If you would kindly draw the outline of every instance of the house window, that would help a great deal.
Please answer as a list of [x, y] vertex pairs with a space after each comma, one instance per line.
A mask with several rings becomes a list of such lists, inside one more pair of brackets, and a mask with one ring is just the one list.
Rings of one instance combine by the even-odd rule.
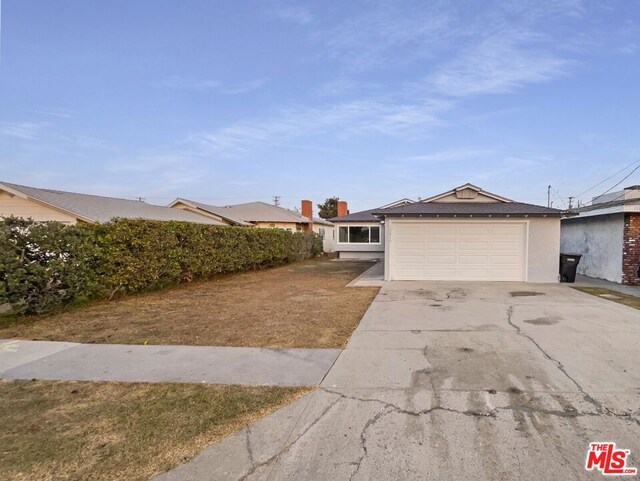
[[339, 226], [338, 231], [338, 243], [363, 244], [380, 244], [380, 226], [353, 225], [355, 226]]
[[319, 233], [320, 237], [324, 239], [325, 237], [325, 229], [321, 227], [320, 229], [319, 227]]

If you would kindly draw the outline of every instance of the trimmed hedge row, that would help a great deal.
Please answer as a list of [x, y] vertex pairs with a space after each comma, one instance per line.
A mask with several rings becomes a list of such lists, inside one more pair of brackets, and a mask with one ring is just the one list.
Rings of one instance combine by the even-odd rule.
[[194, 279], [207, 279], [216, 275], [243, 271], [293, 262], [320, 254], [322, 250], [322, 238], [312, 233], [293, 233], [278, 229], [260, 229], [227, 226], [223, 227], [175, 221], [168, 222], [119, 219], [106, 224], [66, 226], [56, 222], [38, 223], [28, 220], [8, 218], [0, 222], [0, 304], [9, 303], [15, 313], [31, 314], [48, 312], [67, 304], [102, 298], [110, 298], [119, 293], [132, 293], [158, 289]]

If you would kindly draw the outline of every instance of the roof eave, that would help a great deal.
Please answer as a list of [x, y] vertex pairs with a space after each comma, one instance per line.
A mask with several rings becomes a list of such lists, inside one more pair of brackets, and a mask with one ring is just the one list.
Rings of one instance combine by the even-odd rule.
[[24, 192], [9, 187], [3, 184], [0, 184], [0, 188], [20, 197], [26, 199], [42, 204], [48, 207], [61, 212], [65, 213], [85, 222], [93, 224], [99, 223], [99, 221], [87, 217], [57, 205], [38, 198]]
[[475, 213], [471, 214], [467, 213], [392, 213], [374, 213], [374, 215], [382, 218], [386, 217], [403, 218], [420, 218], [429, 217], [436, 218], [447, 217], [451, 218], [460, 217], [481, 217], [492, 218], [496, 217], [503, 218], [518, 217], [516, 218], [539, 217], [555, 217], [560, 218], [563, 214], [559, 212], [557, 213], [493, 213], [489, 214], [485, 213]]

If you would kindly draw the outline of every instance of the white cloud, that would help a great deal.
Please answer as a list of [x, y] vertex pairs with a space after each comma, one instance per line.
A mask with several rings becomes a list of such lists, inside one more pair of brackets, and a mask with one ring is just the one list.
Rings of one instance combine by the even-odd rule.
[[171, 75], [159, 83], [163, 87], [179, 90], [183, 90], [197, 92], [213, 92], [221, 94], [227, 94], [231, 95], [247, 93], [261, 88], [267, 82], [263, 79], [257, 79], [234, 84], [228, 83], [224, 83], [220, 81], [212, 79], [203, 79], [190, 76], [180, 75]]
[[427, 163], [436, 163], [454, 161], [464, 161], [492, 154], [493, 150], [483, 149], [453, 149], [433, 153], [416, 155], [406, 157], [402, 160], [406, 162]]
[[197, 134], [191, 137], [190, 141], [206, 151], [224, 152], [241, 151], [260, 144], [275, 145], [284, 140], [295, 138], [317, 136], [331, 132], [339, 136], [356, 135], [367, 133], [375, 133], [393, 136], [415, 136], [423, 133], [425, 127], [442, 123], [436, 115], [447, 107], [445, 103], [426, 100], [419, 102], [405, 104], [372, 100], [361, 100], [314, 108], [310, 107], [303, 107], [284, 109], [277, 116], [263, 120], [241, 121], [213, 132]]
[[426, 87], [431, 91], [452, 96], [508, 92], [527, 84], [544, 82], [565, 74], [571, 62], [543, 49], [527, 46], [516, 37], [495, 36], [486, 39], [462, 53], [457, 57], [441, 66], [438, 71], [427, 78]]
[[301, 25], [307, 25], [313, 21], [313, 16], [309, 10], [303, 6], [297, 5], [276, 4], [271, 8], [269, 13], [273, 16], [279, 19]]
[[41, 131], [47, 124], [40, 122], [0, 122], [0, 135], [26, 140], [33, 140], [37, 139]]
[[373, 67], [394, 65], [427, 55], [440, 48], [436, 40], [442, 41], [449, 35], [450, 19], [448, 10], [422, 2], [415, 6], [392, 2], [381, 2], [373, 11], [347, 19], [328, 29], [316, 32], [314, 37], [328, 56], [341, 60], [349, 71], [363, 70]]

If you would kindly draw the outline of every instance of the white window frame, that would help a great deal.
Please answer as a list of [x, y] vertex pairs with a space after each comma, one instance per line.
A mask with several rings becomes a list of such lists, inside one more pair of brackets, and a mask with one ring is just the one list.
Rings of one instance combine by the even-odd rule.
[[[336, 226], [337, 228], [337, 243], [343, 245], [382, 245], [382, 226], [379, 224], [341, 224]], [[350, 227], [369, 227], [369, 242], [350, 242], [349, 240], [346, 242], [341, 242], [340, 239], [339, 229], [346, 226], [347, 230], [347, 236], [349, 239], [349, 231]], [[371, 227], [377, 227], [379, 230], [378, 242], [371, 242]]]

